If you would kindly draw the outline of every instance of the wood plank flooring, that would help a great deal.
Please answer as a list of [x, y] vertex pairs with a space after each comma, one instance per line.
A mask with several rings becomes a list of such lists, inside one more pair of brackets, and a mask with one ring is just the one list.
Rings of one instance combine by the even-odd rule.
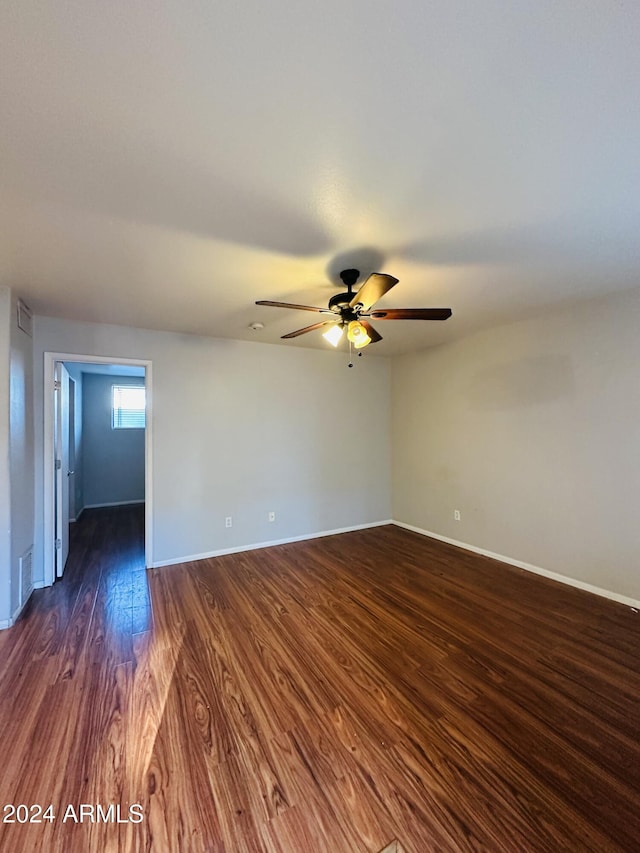
[[627, 608], [392, 526], [148, 571], [143, 569], [143, 510], [137, 507], [87, 511], [75, 526], [66, 576], [52, 588], [35, 593], [17, 625], [0, 635], [1, 804], [52, 805], [53, 821], [0, 824], [0, 851], [99, 851], [343, 853], [400, 849], [410, 853], [434, 851], [640, 851], [640, 616]]

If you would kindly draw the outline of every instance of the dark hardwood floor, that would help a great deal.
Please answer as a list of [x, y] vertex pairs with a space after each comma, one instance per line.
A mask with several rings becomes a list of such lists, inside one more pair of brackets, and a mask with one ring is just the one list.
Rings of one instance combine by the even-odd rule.
[[431, 851], [638, 851], [640, 845], [640, 616], [627, 608], [391, 526], [149, 571], [143, 569], [143, 515], [141, 507], [86, 512], [75, 527], [66, 575], [53, 588], [36, 592], [18, 624], [0, 635], [1, 804], [52, 806], [50, 821], [0, 825], [0, 851], [186, 851], [316, 853], [393, 850], [420, 853]]

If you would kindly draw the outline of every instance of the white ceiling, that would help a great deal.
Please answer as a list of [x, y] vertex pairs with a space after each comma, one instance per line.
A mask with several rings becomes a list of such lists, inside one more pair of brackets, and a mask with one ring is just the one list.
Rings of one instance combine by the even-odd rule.
[[[401, 283], [377, 305], [404, 307], [452, 306], [454, 317], [445, 323], [379, 322], [378, 354], [391, 355], [458, 337], [476, 328], [546, 310], [553, 304], [640, 285], [640, 4], [631, 0], [395, 0], [327, 0], [216, 2], [209, 0], [69, 0], [3, 0], [0, 13], [0, 281], [16, 288], [39, 314], [278, 343], [281, 334], [314, 322], [313, 314], [254, 306], [258, 298], [324, 305], [336, 288], [329, 275], [356, 262], [398, 277]], [[317, 331], [284, 346], [327, 346]], [[253, 320], [265, 323], [258, 333], [247, 328]]]

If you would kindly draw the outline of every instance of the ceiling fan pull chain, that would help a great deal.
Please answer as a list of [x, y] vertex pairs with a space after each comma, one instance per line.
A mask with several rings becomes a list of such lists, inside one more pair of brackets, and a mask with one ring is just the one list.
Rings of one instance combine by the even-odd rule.
[[353, 347], [351, 340], [349, 340], [349, 360], [348, 367], [351, 368], [354, 366], [352, 360], [352, 345]]

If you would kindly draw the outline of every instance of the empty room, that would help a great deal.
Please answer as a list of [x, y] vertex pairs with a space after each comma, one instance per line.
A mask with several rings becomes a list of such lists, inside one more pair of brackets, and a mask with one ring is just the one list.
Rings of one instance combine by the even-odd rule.
[[244, 3], [5, 0], [0, 18], [0, 851], [58, 853], [364, 853], [634, 851], [640, 849], [640, 420], [640, 6], [591, 0], [399, 2]]

